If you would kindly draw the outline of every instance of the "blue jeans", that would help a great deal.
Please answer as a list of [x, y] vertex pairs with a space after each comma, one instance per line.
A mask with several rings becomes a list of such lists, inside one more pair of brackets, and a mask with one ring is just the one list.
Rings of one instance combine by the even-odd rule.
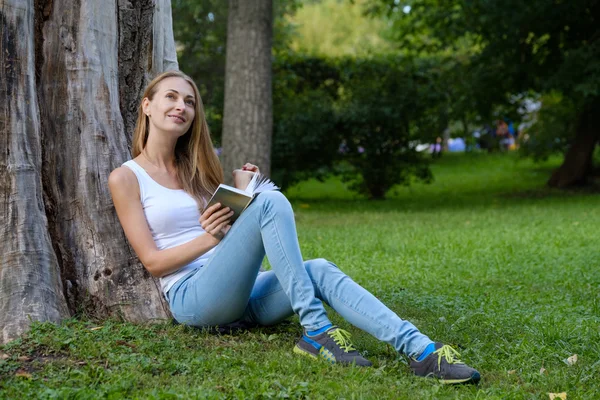
[[[327, 303], [346, 320], [358, 328], [391, 345], [398, 351], [412, 357], [418, 356], [432, 341], [409, 322], [402, 320], [369, 292], [356, 283], [332, 263], [324, 259], [317, 259], [304, 262], [301, 255], [292, 208], [285, 196], [277, 191], [261, 193], [239, 218], [215, 250], [214, 254], [204, 266], [181, 279], [169, 291], [167, 297], [174, 317], [179, 323], [201, 327], [223, 325], [238, 321], [242, 321], [265, 325], [275, 324], [295, 314], [299, 316], [301, 325], [307, 330], [317, 330], [330, 324], [322, 301]], [[271, 271], [259, 272], [265, 252], [272, 267]]]

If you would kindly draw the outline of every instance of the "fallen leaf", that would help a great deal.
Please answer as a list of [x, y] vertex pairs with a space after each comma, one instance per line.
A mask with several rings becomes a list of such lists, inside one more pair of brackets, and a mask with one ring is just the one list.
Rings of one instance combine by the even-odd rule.
[[541, 368], [540, 369], [540, 374], [548, 374], [547, 370], [543, 367]]
[[28, 378], [28, 379], [32, 378], [32, 375], [29, 373], [23, 370], [20, 369], [15, 372], [15, 376], [19, 377]]
[[0, 353], [0, 358], [1, 360], [5, 360], [11, 357], [8, 354], [4, 353]]
[[31, 358], [27, 356], [20, 356], [19, 358], [18, 356], [18, 361], [25, 362], [27, 362], [31, 360]]
[[100, 327], [96, 327], [90, 328], [90, 331], [94, 331], [99, 330], [103, 328], [103, 326], [98, 326]]
[[517, 373], [516, 372], [516, 370], [509, 370], [508, 373], [510, 375]]
[[578, 358], [577, 354], [575, 354], [567, 358], [567, 364], [569, 365], [573, 365], [578, 362]]
[[566, 392], [563, 392], [559, 393], [548, 393], [549, 397], [550, 400], [558, 399], [562, 400], [566, 400], [567, 398], [567, 394]]

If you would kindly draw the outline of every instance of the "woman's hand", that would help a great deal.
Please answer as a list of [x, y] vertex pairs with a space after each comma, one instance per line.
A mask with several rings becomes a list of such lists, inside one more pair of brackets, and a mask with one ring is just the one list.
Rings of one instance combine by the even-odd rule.
[[217, 203], [206, 209], [202, 214], [199, 221], [203, 229], [209, 234], [219, 241], [223, 239], [224, 236], [230, 228], [230, 219], [234, 212], [227, 207], [221, 208], [221, 204]]
[[255, 165], [250, 163], [246, 163], [241, 169], [243, 170], [241, 171], [248, 171], [256, 173], [260, 173], [260, 172], [259, 168]]

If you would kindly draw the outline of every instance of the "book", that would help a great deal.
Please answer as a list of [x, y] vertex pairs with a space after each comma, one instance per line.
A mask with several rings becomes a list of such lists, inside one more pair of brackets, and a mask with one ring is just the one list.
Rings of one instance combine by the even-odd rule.
[[267, 191], [280, 189], [268, 178], [260, 173], [254, 173], [250, 181], [245, 189], [240, 189], [224, 184], [220, 184], [208, 202], [206, 208], [218, 203], [225, 207], [229, 207], [234, 213], [230, 220], [232, 225], [242, 213], [250, 204], [255, 197], [260, 193]]

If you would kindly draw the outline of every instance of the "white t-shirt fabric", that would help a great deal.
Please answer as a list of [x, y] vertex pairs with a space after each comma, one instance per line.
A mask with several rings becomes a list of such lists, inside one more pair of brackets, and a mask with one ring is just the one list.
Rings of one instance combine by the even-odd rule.
[[[152, 235], [158, 249], [163, 250], [187, 243], [205, 232], [199, 222], [200, 214], [197, 201], [182, 189], [177, 190], [167, 188], [154, 181], [146, 171], [132, 159], [123, 164], [135, 173], [139, 185], [142, 208]], [[161, 287], [166, 297], [170, 288], [180, 279], [192, 271], [200, 268], [207, 262], [214, 250], [214, 248], [190, 263], [176, 271], [160, 278]]]

